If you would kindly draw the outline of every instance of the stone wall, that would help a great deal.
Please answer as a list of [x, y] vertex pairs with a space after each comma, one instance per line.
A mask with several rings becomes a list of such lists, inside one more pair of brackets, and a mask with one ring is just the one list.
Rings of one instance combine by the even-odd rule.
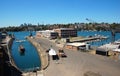
[[47, 68], [48, 64], [49, 64], [48, 61], [48, 55], [44, 49], [43, 51], [43, 49], [39, 43], [35, 41], [36, 40], [30, 37], [27, 37], [27, 38], [36, 48], [40, 57], [41, 61], [41, 69], [43, 69]]
[[13, 38], [9, 37], [7, 37], [7, 41], [6, 45], [3, 46], [6, 48], [5, 50], [9, 58], [10, 64], [11, 62], [11, 67], [14, 67], [16, 70], [17, 71], [21, 72], [22, 74], [22, 72], [16, 65], [12, 57], [11, 53], [11, 49], [13, 42]]

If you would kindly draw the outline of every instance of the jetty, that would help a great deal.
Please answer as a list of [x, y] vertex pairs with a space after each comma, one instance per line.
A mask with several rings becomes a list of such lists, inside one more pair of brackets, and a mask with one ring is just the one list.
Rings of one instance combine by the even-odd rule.
[[75, 37], [70, 39], [69, 41], [72, 42], [86, 42], [98, 40], [98, 41], [109, 38], [106, 36], [94, 36], [92, 37], [84, 37], [86, 38], [80, 37]]

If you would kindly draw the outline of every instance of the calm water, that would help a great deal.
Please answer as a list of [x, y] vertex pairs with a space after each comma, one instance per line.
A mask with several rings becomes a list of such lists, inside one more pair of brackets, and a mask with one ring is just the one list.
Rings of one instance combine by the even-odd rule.
[[[39, 56], [36, 49], [30, 42], [25, 39], [26, 38], [24, 37], [29, 35], [29, 32], [14, 32], [15, 38], [16, 38], [20, 40], [26, 40], [22, 42], [16, 42], [16, 39], [13, 43], [12, 48], [12, 55], [15, 62], [18, 68], [22, 70], [23, 71], [29, 71], [34, 70], [34, 69], [39, 67], [39, 69], [41, 64]], [[25, 53], [23, 54], [20, 53], [18, 48], [21, 43], [25, 48]], [[35, 34], [35, 32], [32, 33]]]
[[[100, 41], [98, 41], [90, 43], [92, 46], [98, 46], [108, 43], [110, 43], [112, 39], [111, 32], [109, 31], [100, 31], [102, 32], [94, 31], [78, 31], [78, 36], [85, 36], [83, 37], [91, 36], [95, 36], [95, 34], [101, 35], [108, 36], [108, 39]], [[120, 33], [116, 33], [115, 40], [116, 40], [120, 39]]]
[[[33, 45], [26, 40], [27, 41], [25, 41], [21, 43], [19, 43], [15, 41], [13, 42], [12, 51], [12, 55], [15, 62], [18, 67], [19, 68], [23, 71], [28, 71], [32, 70], [36, 67], [40, 67], [41, 63], [39, 57], [39, 56], [36, 49], [33, 47]], [[105, 31], [100, 32], [94, 31], [88, 31], [90, 32], [86, 31], [78, 31], [78, 36], [86, 36], [84, 37], [89, 36], [94, 36], [96, 34], [107, 36], [110, 37], [106, 40], [102, 40], [101, 42], [97, 41], [99, 42], [95, 42], [89, 43], [93, 46], [98, 46], [111, 42], [111, 33], [109, 31], [105, 32]], [[27, 32], [14, 32], [14, 34], [16, 38], [21, 40], [25, 40], [25, 39], [24, 37], [29, 35], [31, 33]], [[21, 55], [18, 49], [18, 48], [20, 44], [24, 45], [24, 46], [26, 50], [25, 49], [25, 54]], [[117, 33], [115, 39], [116, 40], [120, 39], [120, 33]], [[35, 35], [35, 32], [33, 32], [33, 35]]]

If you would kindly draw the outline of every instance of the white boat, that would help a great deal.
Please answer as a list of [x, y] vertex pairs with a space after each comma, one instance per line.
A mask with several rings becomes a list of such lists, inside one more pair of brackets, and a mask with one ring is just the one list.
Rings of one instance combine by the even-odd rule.
[[27, 40], [25, 40], [16, 40], [16, 42], [23, 42]]
[[120, 44], [120, 39], [114, 42], [116, 44]]

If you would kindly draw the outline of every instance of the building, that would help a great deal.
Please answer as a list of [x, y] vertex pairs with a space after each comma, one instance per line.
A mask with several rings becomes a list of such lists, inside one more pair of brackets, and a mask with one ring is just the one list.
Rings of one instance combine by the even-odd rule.
[[113, 43], [106, 44], [101, 46], [96, 49], [96, 54], [108, 56], [110, 56], [117, 57], [115, 58], [120, 60], [120, 40], [119, 40], [117, 41], [116, 41]]
[[51, 39], [54, 39], [58, 37], [58, 33], [53, 30], [46, 30], [44, 31], [38, 31], [36, 34], [36, 36], [37, 38], [44, 37]]
[[90, 45], [86, 43], [79, 43], [75, 42], [77, 43], [67, 43], [65, 46], [66, 49], [77, 51], [80, 50], [89, 50], [90, 49]]
[[73, 28], [62, 28], [58, 29], [54, 29], [55, 32], [57, 32], [59, 37], [62, 38], [75, 37], [77, 37], [77, 30]]

